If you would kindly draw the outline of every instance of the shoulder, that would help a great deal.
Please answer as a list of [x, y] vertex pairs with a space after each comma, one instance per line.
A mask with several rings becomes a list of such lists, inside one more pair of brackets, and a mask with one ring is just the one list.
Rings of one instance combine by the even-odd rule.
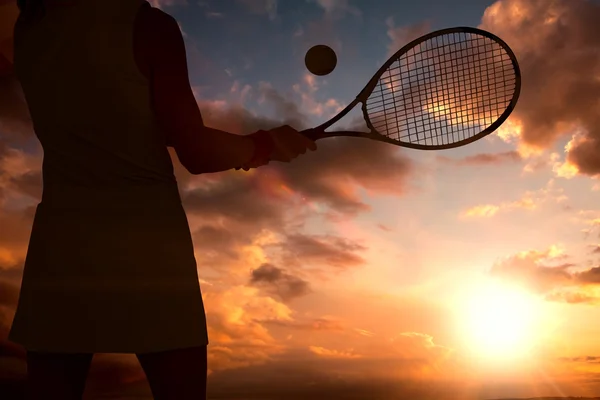
[[173, 17], [159, 9], [151, 6], [148, 2], [144, 3], [138, 14], [135, 25], [135, 41], [139, 44], [141, 52], [154, 64], [158, 62], [163, 62], [164, 57], [170, 56], [175, 49], [179, 49], [183, 40], [179, 25]]
[[175, 31], [180, 32], [178, 23], [175, 18], [156, 7], [151, 6], [149, 3], [145, 2], [140, 11], [140, 22], [145, 26], [152, 28], [151, 31], [154, 32], [166, 33]]

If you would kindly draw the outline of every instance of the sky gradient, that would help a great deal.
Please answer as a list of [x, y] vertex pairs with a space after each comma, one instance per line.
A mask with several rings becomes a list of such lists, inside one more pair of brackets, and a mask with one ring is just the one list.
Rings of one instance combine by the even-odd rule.
[[[413, 39], [432, 30], [456, 26], [476, 26], [500, 36], [514, 51], [521, 65], [523, 85], [516, 111], [497, 133], [463, 148], [433, 152], [404, 149], [359, 138], [319, 140], [319, 149], [286, 165], [276, 163], [257, 170], [190, 176], [172, 154], [192, 232], [209, 326], [209, 396], [222, 399], [378, 399], [423, 398], [467, 400], [512, 397], [600, 395], [600, 229], [600, 52], [600, 4], [596, 1], [572, 0], [423, 0], [411, 3], [382, 0], [239, 0], [199, 1], [150, 1], [176, 18], [185, 36], [191, 82], [206, 125], [242, 134], [287, 123], [299, 129], [323, 123], [351, 101], [388, 56]], [[14, 312], [35, 205], [40, 200], [42, 155], [14, 76], [0, 75], [0, 379], [1, 387], [19, 386], [25, 371], [22, 348], [5, 341]], [[88, 399], [150, 399], [148, 386], [133, 355], [97, 354], [86, 390]], [[338, 66], [328, 77], [314, 77], [304, 68], [304, 53], [315, 44], [327, 44], [337, 52]], [[12, 1], [0, 0], [0, 27], [13, 10]], [[345, 127], [360, 124], [360, 111], [341, 121]]]

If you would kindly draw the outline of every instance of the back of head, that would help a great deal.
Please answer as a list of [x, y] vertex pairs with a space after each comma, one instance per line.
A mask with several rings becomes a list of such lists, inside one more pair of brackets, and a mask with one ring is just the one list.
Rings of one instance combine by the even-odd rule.
[[26, 20], [34, 16], [44, 15], [45, 11], [45, 7], [44, 0], [17, 0], [17, 4], [21, 13], [20, 20]]

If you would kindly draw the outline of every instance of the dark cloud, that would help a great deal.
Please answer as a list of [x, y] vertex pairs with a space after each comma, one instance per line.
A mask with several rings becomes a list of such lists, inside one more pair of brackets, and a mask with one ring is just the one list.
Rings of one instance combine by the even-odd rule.
[[[443, 361], [433, 357], [417, 359], [400, 357], [393, 353], [380, 357], [354, 357], [349, 354], [333, 352], [329, 355], [298, 348], [274, 356], [267, 362], [259, 366], [221, 371], [217, 372], [211, 376], [211, 395], [220, 398], [234, 399], [244, 397], [267, 399], [357, 399], [389, 399], [390, 392], [399, 398], [448, 398], [456, 395], [461, 389], [450, 384], [445, 387], [434, 380], [429, 380], [421, 375], [420, 370], [431, 368], [437, 363], [438, 368], [442, 368]], [[227, 383], [232, 381], [239, 382], [235, 387]], [[414, 380], [418, 375], [423, 379]]]
[[262, 264], [259, 268], [252, 270], [251, 274], [250, 283], [265, 290], [269, 293], [279, 298], [284, 301], [288, 301], [294, 298], [306, 295], [310, 290], [310, 286], [308, 282], [281, 269], [270, 264]]
[[343, 269], [364, 264], [366, 260], [357, 254], [368, 249], [364, 246], [344, 238], [325, 235], [316, 235], [294, 234], [288, 236], [284, 242], [280, 244], [283, 252], [283, 259], [286, 265], [297, 265], [304, 266], [314, 264], [323, 264]]
[[239, 254], [236, 250], [237, 246], [245, 242], [243, 238], [226, 228], [218, 226], [204, 225], [194, 232], [193, 237], [195, 250], [221, 255], [233, 260], [238, 259]]
[[595, 285], [600, 284], [600, 267], [595, 267], [588, 270], [581, 272], [576, 275], [577, 277], [578, 282], [582, 284], [590, 284]]
[[263, 227], [279, 223], [283, 218], [284, 210], [275, 199], [271, 199], [261, 196], [258, 189], [260, 176], [254, 175], [245, 177], [240, 174], [236, 176], [231, 176], [226, 179], [218, 179], [186, 193], [183, 200], [186, 208], [191, 213], [207, 218], [214, 216], [226, 218], [230, 221], [234, 221], [241, 225], [251, 225], [257, 228]]
[[572, 134], [576, 126], [583, 127], [582, 136], [573, 142], [568, 154], [568, 160], [577, 166], [582, 174], [593, 175], [600, 174], [600, 115], [596, 109], [600, 95], [600, 81], [597, 76], [600, 65], [600, 57], [597, 50], [600, 46], [600, 6], [597, 2], [578, 0], [558, 0], [550, 2], [543, 0], [502, 0], [487, 9], [480, 26], [500, 36], [513, 48], [522, 69], [522, 93], [513, 117], [522, 123], [522, 139], [525, 143], [542, 148], [550, 148], [558, 138], [566, 134]]
[[383, 224], [377, 224], [377, 227], [381, 230], [385, 232], [393, 232], [393, 229]]
[[278, 0], [236, 0], [236, 2], [244, 6], [246, 10], [254, 14], [261, 15], [267, 15], [271, 19], [276, 18], [277, 14], [277, 10]]
[[297, 104], [284, 96], [270, 85], [262, 82], [258, 90], [265, 100], [274, 106], [275, 115], [280, 115], [285, 117], [284, 123], [298, 129], [304, 129], [308, 128], [308, 120], [307, 116], [301, 113]]
[[438, 156], [438, 160], [444, 163], [460, 166], [469, 166], [492, 165], [496, 165], [508, 163], [515, 163], [519, 162], [523, 159], [517, 151], [506, 151], [508, 152], [496, 153], [483, 153], [465, 157], [460, 159], [455, 159], [444, 156]]
[[597, 364], [595, 363], [600, 363], [600, 357], [596, 356], [581, 356], [579, 357], [560, 357], [559, 359], [560, 361], [569, 362], [579, 362]]
[[324, 203], [334, 211], [344, 214], [352, 215], [370, 210], [368, 206], [360, 200], [355, 188], [362, 187], [373, 193], [396, 195], [402, 195], [409, 191], [408, 179], [415, 171], [412, 163], [396, 146], [363, 139], [349, 138], [336, 138], [319, 141], [319, 151], [301, 158], [282, 169], [285, 179], [294, 190], [311, 199]]

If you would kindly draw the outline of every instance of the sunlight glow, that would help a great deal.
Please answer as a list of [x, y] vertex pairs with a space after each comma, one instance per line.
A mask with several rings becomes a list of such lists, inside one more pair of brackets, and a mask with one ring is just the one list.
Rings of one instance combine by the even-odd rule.
[[536, 324], [540, 310], [536, 299], [531, 295], [515, 288], [497, 283], [490, 283], [475, 289], [464, 298], [465, 302], [462, 306], [462, 317], [463, 335], [469, 349], [475, 357], [493, 361], [526, 357], [536, 343]]

